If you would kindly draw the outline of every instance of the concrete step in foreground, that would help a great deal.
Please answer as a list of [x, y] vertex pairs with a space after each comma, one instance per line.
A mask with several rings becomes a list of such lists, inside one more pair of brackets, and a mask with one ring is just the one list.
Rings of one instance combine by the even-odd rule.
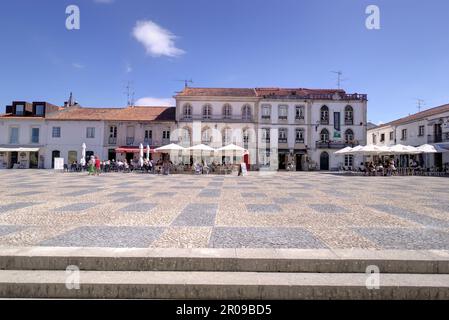
[[118, 298], [181, 299], [449, 299], [449, 275], [411, 274], [383, 274], [380, 278], [380, 289], [367, 290], [366, 283], [367, 277], [363, 274], [293, 273], [216, 272], [140, 272], [102, 271], [82, 271], [79, 276], [80, 288], [70, 290], [66, 288], [67, 274], [63, 271], [9, 271], [0, 271], [0, 298], [105, 298], [114, 299]]
[[312, 250], [290, 249], [123, 249], [97, 248], [61, 248], [31, 247], [29, 248], [0, 248], [0, 270], [64, 270], [70, 265], [76, 265], [79, 269], [89, 271], [194, 271], [247, 272], [288, 272], [293, 273], [300, 272], [323, 273], [365, 273], [368, 266], [377, 266], [381, 273], [449, 274], [449, 251], [434, 250], [430, 251], [412, 251], [390, 250], [381, 251], [367, 250], [332, 250], [328, 249]]
[[[120, 249], [98, 248], [60, 248], [32, 247], [26, 248], [0, 248], [0, 298], [139, 298], [162, 299], [449, 299], [449, 252], [437, 250], [425, 251], [409, 251], [389, 250], [385, 251], [357, 250], [225, 249]], [[371, 275], [366, 273], [369, 266], [378, 268], [379, 289], [370, 289], [366, 286], [376, 284], [369, 280]], [[72, 289], [75, 282], [80, 284], [80, 289]], [[73, 273], [74, 268], [82, 271]], [[66, 272], [68, 266], [72, 272]]]

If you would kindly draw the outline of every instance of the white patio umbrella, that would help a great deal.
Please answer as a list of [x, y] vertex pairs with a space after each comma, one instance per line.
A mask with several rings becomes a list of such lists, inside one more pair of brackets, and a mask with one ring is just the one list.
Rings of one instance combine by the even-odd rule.
[[392, 154], [404, 154], [402, 155], [411, 154], [419, 154], [424, 152], [415, 147], [398, 144], [399, 145], [395, 145], [389, 148], [389, 150], [391, 153]]
[[139, 159], [139, 163], [140, 167], [143, 167], [144, 163], [144, 158], [143, 160], [144, 154], [144, 150], [142, 142], [139, 147], [140, 154], [139, 157], [140, 155]]
[[150, 158], [150, 147], [148, 144], [146, 147], [146, 153], [147, 159], [149, 162]]
[[80, 163], [83, 167], [84, 166], [86, 165], [86, 148], [87, 148], [85, 143], [83, 143], [82, 146], [82, 153], [80, 161]]
[[217, 151], [231, 151], [242, 152], [242, 153], [246, 152], [246, 149], [243, 148], [234, 144], [230, 144], [221, 148], [217, 149]]
[[384, 146], [368, 145], [366, 146], [361, 146], [353, 148], [352, 152], [354, 153], [366, 155], [376, 155], [385, 154], [389, 153], [389, 148]]
[[342, 149], [335, 152], [336, 155], [344, 155], [351, 154], [351, 153], [353, 149], [354, 148], [348, 147], [346, 147]]
[[449, 149], [447, 149], [443, 148], [436, 144], [435, 145], [425, 144], [417, 148], [424, 153], [440, 153], [449, 152]]
[[181, 151], [185, 150], [185, 148], [176, 144], [172, 144], [174, 143], [168, 145], [155, 149], [156, 152], [167, 153], [174, 151]]
[[195, 151], [199, 151], [201, 155], [201, 159], [203, 159], [203, 152], [209, 152], [209, 153], [217, 151], [215, 149], [209, 146], [202, 144], [198, 144], [200, 145], [196, 145], [189, 148], [187, 150], [195, 152]]

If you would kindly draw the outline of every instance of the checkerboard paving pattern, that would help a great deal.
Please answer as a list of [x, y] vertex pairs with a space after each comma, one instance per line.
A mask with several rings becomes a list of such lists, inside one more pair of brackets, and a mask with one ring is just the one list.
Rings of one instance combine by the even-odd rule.
[[40, 246], [125, 247], [198, 248], [342, 248], [398, 249], [449, 249], [449, 179], [436, 177], [362, 177], [313, 172], [268, 174], [251, 172], [246, 177], [206, 175], [201, 176], [185, 175], [162, 176], [145, 174], [107, 174], [93, 177], [83, 173], [56, 173], [52, 171], [29, 170], [17, 171], [1, 170], [0, 201], [0, 246]]

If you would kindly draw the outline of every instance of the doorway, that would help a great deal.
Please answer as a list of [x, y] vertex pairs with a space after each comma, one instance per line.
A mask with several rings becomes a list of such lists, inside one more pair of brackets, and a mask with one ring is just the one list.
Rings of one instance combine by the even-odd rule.
[[279, 162], [278, 160], [279, 166], [279, 170], [286, 170], [286, 155], [284, 154], [279, 154]]
[[134, 153], [126, 153], [126, 157], [127, 163], [131, 163], [134, 159]]
[[443, 168], [443, 154], [441, 153], [435, 153], [434, 155], [435, 163], [434, 163], [436, 168], [441, 169]]
[[30, 152], [30, 169], [37, 169], [38, 167], [38, 152]]
[[296, 171], [303, 171], [302, 165], [302, 161], [303, 155], [299, 154], [296, 154]]
[[329, 171], [329, 154], [326, 152], [322, 152], [320, 156], [320, 170], [325, 171]]
[[56, 150], [55, 149], [52, 153], [52, 168], [54, 168], [55, 162], [55, 158], [60, 158], [60, 151]]
[[14, 165], [18, 163], [18, 152], [11, 152], [10, 157], [10, 167], [11, 169], [15, 166]]

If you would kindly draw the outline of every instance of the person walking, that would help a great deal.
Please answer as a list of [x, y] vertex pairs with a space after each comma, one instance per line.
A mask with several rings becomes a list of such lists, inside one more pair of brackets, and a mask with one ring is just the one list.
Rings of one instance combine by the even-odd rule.
[[93, 156], [91, 156], [88, 162], [88, 173], [89, 177], [90, 175], [94, 175], [94, 172], [95, 160]]

